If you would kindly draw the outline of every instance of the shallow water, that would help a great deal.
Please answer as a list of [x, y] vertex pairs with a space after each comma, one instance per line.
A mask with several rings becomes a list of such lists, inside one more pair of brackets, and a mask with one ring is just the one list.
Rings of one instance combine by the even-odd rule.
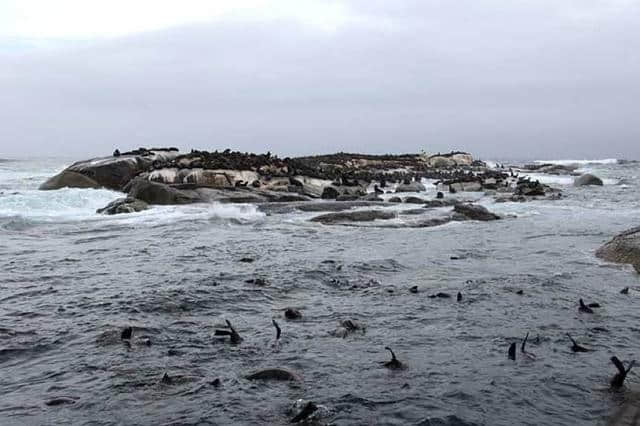
[[[510, 425], [600, 424], [615, 411], [624, 396], [606, 390], [615, 369], [608, 359], [614, 354], [625, 361], [635, 358], [640, 346], [640, 279], [631, 267], [607, 264], [595, 258], [593, 251], [615, 234], [638, 224], [639, 164], [585, 163], [582, 168], [606, 179], [604, 188], [573, 188], [558, 175], [554, 184], [564, 190], [564, 200], [496, 204], [487, 196], [478, 201], [506, 219], [490, 223], [465, 222], [424, 229], [325, 226], [307, 221], [318, 213], [266, 214], [249, 205], [201, 205], [157, 207], [141, 213], [107, 218], [93, 212], [120, 195], [111, 191], [70, 189], [45, 192], [34, 190], [40, 182], [70, 162], [59, 160], [0, 162], [0, 424], [285, 424], [292, 417], [287, 408], [300, 397], [328, 406], [334, 424]], [[244, 376], [261, 368], [280, 366], [301, 374], [301, 384], [249, 382]], [[228, 318], [245, 340], [238, 346], [217, 341], [212, 335]], [[528, 331], [532, 361], [520, 354], [514, 363], [505, 356], [510, 342], [519, 342]], [[365, 324], [366, 330], [339, 339], [330, 333], [347, 317]], [[380, 364], [390, 359], [383, 346], [390, 346], [409, 369], [390, 372]], [[579, 314], [576, 303], [580, 297], [603, 305], [594, 315]], [[594, 352], [573, 354], [566, 336], [567, 332]], [[129, 347], [120, 342], [121, 329], [132, 324], [136, 341]], [[286, 321], [282, 311], [289, 306], [302, 310], [302, 321]], [[281, 345], [275, 348], [272, 318], [277, 318], [283, 332]], [[632, 369], [624, 393], [638, 389], [638, 380]], [[452, 299], [430, 299], [427, 295], [441, 291], [453, 294]], [[171, 386], [158, 383], [165, 371], [175, 379]], [[44, 403], [63, 396], [71, 403], [49, 406]], [[244, 282], [259, 277], [268, 281], [264, 287]], [[628, 297], [618, 294], [625, 285], [632, 289]], [[464, 198], [477, 198], [482, 194], [456, 194]], [[464, 295], [461, 304], [454, 300], [458, 290]], [[253, 263], [239, 262], [244, 256], [256, 259]], [[408, 291], [414, 284], [420, 288], [416, 295]]]

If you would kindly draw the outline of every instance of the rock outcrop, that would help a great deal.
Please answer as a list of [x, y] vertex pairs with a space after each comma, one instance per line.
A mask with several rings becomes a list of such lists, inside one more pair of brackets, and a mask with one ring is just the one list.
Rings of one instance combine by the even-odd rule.
[[575, 179], [574, 180], [574, 186], [587, 186], [594, 185], [601, 186], [603, 185], [603, 181], [599, 178], [596, 176], [588, 173], [580, 176]]
[[148, 204], [144, 201], [129, 197], [117, 199], [113, 201], [103, 208], [96, 210], [97, 213], [110, 215], [126, 213], [130, 213], [142, 211], [148, 209]]
[[472, 204], [458, 204], [454, 206], [454, 212], [459, 214], [463, 216], [464, 218], [472, 220], [486, 221], [497, 220], [501, 217], [489, 211], [483, 206]]
[[392, 211], [374, 210], [362, 210], [358, 211], [342, 212], [324, 214], [324, 215], [317, 216], [311, 219], [312, 222], [318, 222], [324, 224], [334, 224], [354, 222], [370, 222], [376, 220], [388, 220], [397, 217], [397, 213]]
[[605, 244], [596, 251], [596, 256], [602, 259], [610, 262], [631, 264], [635, 267], [636, 271], [640, 272], [640, 227], [636, 227], [621, 233]]

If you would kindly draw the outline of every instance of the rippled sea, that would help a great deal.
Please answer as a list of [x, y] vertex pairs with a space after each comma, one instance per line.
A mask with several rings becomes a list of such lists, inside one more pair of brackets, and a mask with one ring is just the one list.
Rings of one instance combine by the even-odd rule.
[[[297, 398], [312, 400], [331, 410], [324, 422], [339, 425], [586, 425], [606, 423], [631, 392], [640, 388], [640, 380], [633, 369], [621, 393], [607, 390], [615, 369], [608, 359], [614, 354], [626, 362], [640, 356], [640, 277], [631, 267], [604, 263], [594, 257], [594, 250], [617, 233], [640, 224], [640, 164], [607, 161], [582, 164], [583, 169], [606, 179], [603, 187], [573, 188], [570, 176], [536, 176], [564, 191], [563, 200], [499, 204], [480, 193], [455, 195], [475, 199], [505, 219], [489, 223], [469, 221], [422, 229], [326, 226], [307, 221], [317, 213], [266, 214], [254, 205], [201, 205], [156, 207], [141, 213], [107, 217], [94, 212], [121, 194], [105, 190], [68, 189], [40, 192], [37, 185], [70, 163], [67, 159], [0, 161], [0, 425], [76, 424], [103, 425], [287, 424], [293, 416], [288, 409]], [[266, 367], [288, 368], [303, 377], [299, 383], [250, 382], [245, 375]], [[228, 318], [245, 341], [235, 346], [213, 336]], [[331, 334], [345, 318], [361, 322], [366, 329], [341, 338]], [[507, 358], [509, 343], [519, 343], [528, 331], [530, 359], [519, 354], [515, 362]], [[392, 372], [381, 364], [390, 358], [384, 347], [389, 345], [409, 368]], [[603, 305], [592, 315], [578, 313], [578, 298]], [[566, 332], [593, 352], [572, 354]], [[134, 342], [127, 346], [119, 339], [122, 328], [134, 326]], [[287, 306], [301, 310], [303, 319], [289, 322], [282, 315]], [[282, 328], [282, 344], [275, 345], [274, 317]], [[439, 291], [453, 294], [451, 299], [426, 297]], [[165, 371], [174, 379], [171, 385], [159, 383]], [[258, 277], [266, 281], [265, 287], [245, 282]], [[618, 293], [626, 285], [632, 289], [627, 297]], [[433, 198], [436, 190], [431, 186], [424, 198]]]

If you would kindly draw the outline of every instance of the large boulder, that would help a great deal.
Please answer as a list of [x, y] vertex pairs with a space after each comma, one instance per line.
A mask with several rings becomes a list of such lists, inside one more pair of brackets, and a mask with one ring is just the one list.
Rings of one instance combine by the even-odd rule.
[[97, 213], [110, 215], [126, 213], [130, 213], [142, 211], [148, 209], [148, 204], [144, 201], [129, 197], [124, 198], [120, 198], [113, 201], [103, 208], [97, 210]]
[[467, 219], [474, 220], [484, 221], [488, 221], [500, 219], [501, 217], [489, 211], [483, 206], [472, 204], [458, 204], [454, 206], [454, 212], [462, 216]]
[[412, 182], [407, 182], [400, 184], [397, 186], [395, 191], [396, 193], [409, 192], [422, 192], [427, 191], [425, 187], [422, 183], [415, 181]]
[[[77, 162], [42, 184], [39, 189], [48, 190], [59, 189], [66, 186], [71, 187], [103, 187], [114, 190], [119, 190], [132, 179], [139, 174], [150, 169], [155, 161], [165, 161], [178, 155], [177, 151], [146, 151], [141, 154], [125, 154], [111, 157], [95, 158], [90, 160]], [[77, 176], [79, 173], [88, 179], [83, 179]]]
[[594, 175], [590, 174], [587, 173], [580, 176], [575, 179], [574, 180], [574, 186], [580, 186], [597, 185], [601, 186], [603, 185], [603, 181], [601, 179]]
[[138, 177], [129, 182], [124, 188], [130, 198], [136, 198], [151, 204], [167, 205], [186, 204], [204, 201], [197, 194], [193, 191], [186, 191], [164, 184], [150, 181], [144, 178]]
[[618, 235], [598, 249], [596, 252], [596, 256], [604, 260], [617, 263], [625, 263], [634, 265], [635, 269], [640, 273], [640, 227], [635, 227], [624, 232]]
[[312, 222], [317, 222], [325, 224], [333, 224], [349, 222], [368, 222], [376, 220], [386, 220], [395, 218], [397, 214], [393, 211], [371, 210], [365, 210], [363, 211], [356, 211], [332, 213], [317, 216], [311, 219]]
[[99, 188], [102, 186], [93, 179], [80, 173], [69, 170], [65, 170], [50, 178], [38, 187], [41, 190], [53, 190], [66, 187], [75, 188]]

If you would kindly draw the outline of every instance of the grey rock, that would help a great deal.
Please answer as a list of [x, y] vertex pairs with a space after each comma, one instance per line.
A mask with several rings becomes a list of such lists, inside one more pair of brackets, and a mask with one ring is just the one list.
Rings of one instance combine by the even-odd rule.
[[454, 212], [459, 214], [465, 217], [465, 218], [473, 220], [488, 221], [500, 219], [500, 216], [488, 211], [485, 207], [479, 205], [469, 204], [459, 204], [454, 207]]
[[325, 224], [334, 224], [346, 222], [368, 222], [376, 220], [386, 220], [396, 218], [396, 213], [391, 211], [375, 210], [365, 210], [363, 211], [356, 211], [332, 213], [317, 216], [311, 219], [312, 222], [317, 222]]
[[124, 189], [128, 192], [129, 197], [138, 199], [146, 202], [150, 204], [165, 205], [187, 204], [204, 201], [195, 191], [187, 191], [175, 188], [165, 184], [150, 181], [143, 178], [135, 178], [126, 185]]
[[96, 210], [97, 213], [110, 215], [126, 213], [130, 213], [142, 211], [148, 209], [148, 204], [144, 201], [129, 197], [125, 198], [120, 198], [113, 201], [103, 208]]
[[603, 181], [601, 179], [594, 175], [586, 173], [578, 177], [574, 180], [574, 186], [583, 186], [596, 185], [601, 186], [603, 185]]
[[632, 264], [637, 271], [640, 272], [640, 227], [636, 227], [623, 232], [616, 236], [597, 250], [596, 255], [597, 257], [610, 262]]
[[395, 193], [407, 192], [422, 192], [427, 191], [425, 187], [422, 183], [418, 182], [412, 182], [408, 183], [404, 183], [400, 184], [396, 187]]

